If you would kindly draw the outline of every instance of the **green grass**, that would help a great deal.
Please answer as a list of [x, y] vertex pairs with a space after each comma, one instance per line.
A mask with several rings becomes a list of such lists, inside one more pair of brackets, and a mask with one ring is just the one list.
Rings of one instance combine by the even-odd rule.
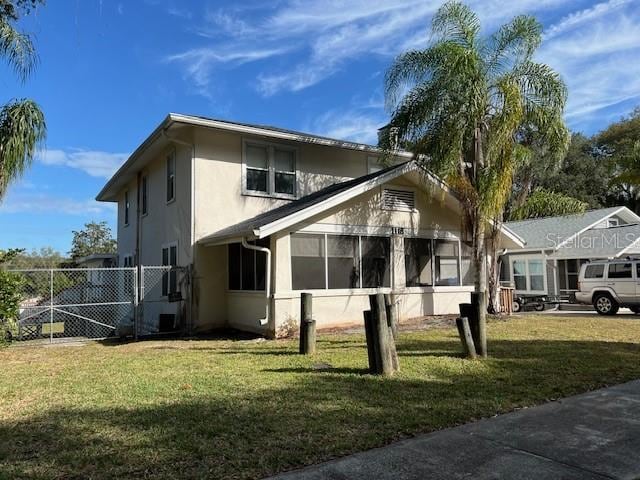
[[[85, 346], [41, 348], [5, 348], [0, 351], [0, 478], [255, 478], [385, 444], [396, 439], [457, 424], [640, 377], [640, 320], [630, 316], [558, 318], [544, 315], [523, 317], [489, 324], [490, 360], [471, 361], [460, 358], [460, 345], [455, 331], [448, 329], [402, 334], [398, 344], [402, 371], [391, 380], [366, 375], [366, 351], [362, 335], [321, 335], [315, 358], [296, 356], [296, 341], [241, 341], [223, 340], [157, 341], [111, 345], [95, 343]], [[329, 371], [313, 370], [314, 363], [329, 362], [334, 368]]]

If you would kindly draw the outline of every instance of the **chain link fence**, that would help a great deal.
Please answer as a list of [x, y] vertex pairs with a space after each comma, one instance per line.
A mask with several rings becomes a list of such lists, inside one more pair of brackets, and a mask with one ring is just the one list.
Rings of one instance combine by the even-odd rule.
[[18, 342], [41, 343], [63, 342], [125, 336], [144, 336], [188, 331], [186, 304], [185, 299], [189, 291], [188, 268], [143, 266], [139, 268], [115, 268], [11, 270], [19, 279], [21, 286], [19, 316], [15, 319], [0, 319], [2, 331], [10, 340]]

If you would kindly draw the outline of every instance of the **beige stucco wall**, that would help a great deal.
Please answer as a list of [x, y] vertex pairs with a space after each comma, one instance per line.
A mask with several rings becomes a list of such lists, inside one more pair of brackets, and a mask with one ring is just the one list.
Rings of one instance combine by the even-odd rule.
[[[292, 291], [291, 276], [290, 233], [298, 231], [309, 233], [338, 233], [365, 234], [388, 236], [392, 238], [392, 288], [380, 290], [386, 293], [395, 293], [398, 297], [400, 318], [404, 319], [427, 315], [453, 314], [458, 312], [458, 303], [469, 302], [469, 296], [473, 288], [468, 286], [426, 287], [405, 288], [404, 239], [402, 235], [392, 235], [393, 228], [401, 227], [405, 229], [403, 235], [456, 239], [460, 237], [460, 223], [458, 214], [445, 202], [426, 193], [417, 191], [417, 209], [413, 212], [381, 210], [381, 194], [383, 185], [306, 222], [274, 235], [270, 241], [273, 258], [273, 292], [271, 322], [262, 328], [257, 321], [264, 316], [265, 301], [264, 294], [228, 294], [228, 318], [231, 326], [269, 335], [282, 332], [299, 323], [300, 291]], [[314, 290], [313, 313], [319, 327], [361, 323], [363, 311], [369, 309], [369, 295], [377, 289], [354, 289], [350, 290]], [[411, 182], [396, 180], [389, 185], [415, 186]]]

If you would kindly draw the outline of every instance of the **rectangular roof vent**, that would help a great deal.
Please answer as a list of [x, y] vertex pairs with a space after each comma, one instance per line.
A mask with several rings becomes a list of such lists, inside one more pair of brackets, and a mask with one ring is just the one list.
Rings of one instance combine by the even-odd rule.
[[388, 210], [411, 211], [415, 209], [415, 191], [388, 188], [384, 188], [382, 198], [382, 208]]

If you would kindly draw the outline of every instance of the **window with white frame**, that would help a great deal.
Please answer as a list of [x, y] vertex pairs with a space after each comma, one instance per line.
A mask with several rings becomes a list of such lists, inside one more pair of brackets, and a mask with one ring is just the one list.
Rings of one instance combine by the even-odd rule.
[[434, 244], [435, 286], [451, 286], [460, 285], [459, 268], [459, 246], [458, 241], [444, 240], [436, 239]]
[[391, 241], [389, 237], [313, 234], [291, 234], [291, 245], [292, 289], [297, 290], [320, 289], [341, 289], [389, 287], [391, 283], [390, 260]]
[[[228, 245], [228, 286], [229, 290], [248, 291], [263, 291], [266, 287], [266, 253], [245, 248], [239, 243], [234, 243]], [[250, 242], [251, 244], [264, 247], [269, 247], [269, 239], [262, 239], [255, 242]]]
[[141, 211], [142, 215], [146, 215], [148, 212], [148, 178], [146, 175], [141, 178]]
[[175, 198], [175, 189], [176, 185], [175, 181], [176, 175], [176, 155], [174, 150], [166, 157], [166, 201], [169, 202], [173, 201]]
[[[172, 268], [172, 269], [163, 273], [162, 280], [162, 295], [165, 296], [177, 292], [177, 274], [176, 270]], [[162, 265], [174, 267], [177, 266], [177, 244], [173, 243], [162, 247]]]
[[406, 287], [433, 286], [433, 259], [432, 240], [424, 238], [404, 238], [405, 271]]
[[545, 288], [544, 285], [544, 261], [538, 258], [526, 259], [512, 259], [512, 265], [513, 279], [516, 291], [543, 292]]
[[282, 145], [269, 144], [260, 142], [244, 141], [244, 160], [243, 164], [244, 174], [243, 193], [263, 195], [279, 197], [292, 198], [296, 196], [296, 149]]
[[129, 225], [130, 209], [130, 205], [129, 192], [127, 189], [124, 194], [124, 224], [125, 226]]

